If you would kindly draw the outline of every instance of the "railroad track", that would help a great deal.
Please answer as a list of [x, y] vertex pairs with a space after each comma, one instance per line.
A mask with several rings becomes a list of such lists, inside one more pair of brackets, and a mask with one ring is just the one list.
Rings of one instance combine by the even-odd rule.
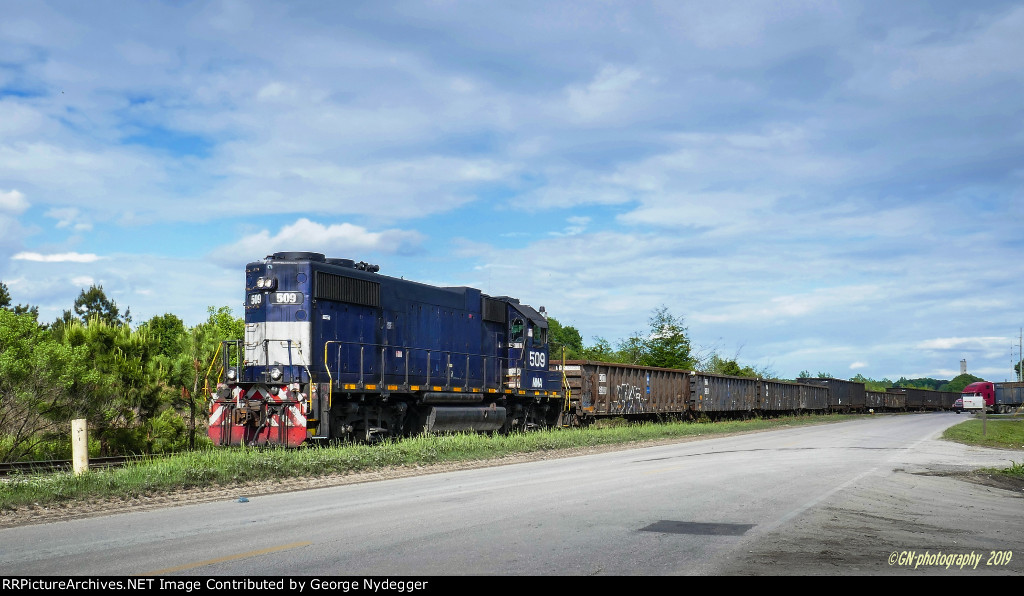
[[[72, 469], [72, 460], [49, 460], [45, 461], [15, 462], [0, 463], [0, 477], [4, 477], [19, 474], [43, 473], [63, 471], [68, 471]], [[145, 455], [96, 457], [89, 459], [89, 469], [119, 467], [131, 462], [146, 459], [151, 459], [157, 456]]]

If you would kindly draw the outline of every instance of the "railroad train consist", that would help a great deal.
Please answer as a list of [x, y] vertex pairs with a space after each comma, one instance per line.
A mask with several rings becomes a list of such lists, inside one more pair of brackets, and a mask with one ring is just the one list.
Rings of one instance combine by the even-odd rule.
[[911, 389], [869, 392], [863, 384], [837, 379], [799, 379], [794, 383], [592, 361], [551, 362], [544, 306], [537, 310], [508, 296], [492, 297], [470, 287], [439, 287], [382, 275], [376, 265], [309, 252], [279, 252], [246, 266], [245, 338], [222, 344], [220, 379], [212, 395], [208, 434], [216, 445], [299, 445], [308, 441], [379, 439], [422, 432], [523, 430], [585, 423], [608, 415], [635, 418], [744, 416], [804, 412], [930, 409], [950, 409], [957, 394]]

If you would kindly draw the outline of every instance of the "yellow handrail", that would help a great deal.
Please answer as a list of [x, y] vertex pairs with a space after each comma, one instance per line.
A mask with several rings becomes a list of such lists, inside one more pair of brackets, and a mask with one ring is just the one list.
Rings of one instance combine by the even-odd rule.
[[562, 385], [564, 392], [564, 401], [563, 412], [567, 414], [571, 413], [571, 388], [569, 385], [566, 372], [565, 348], [562, 346], [562, 364], [561, 368], [562, 380]]
[[[204, 377], [204, 394], [209, 395], [209, 387], [208, 389], [209, 376], [214, 364], [217, 360], [223, 347], [223, 341], [218, 346], [218, 348], [211, 361], [205, 376]], [[218, 379], [223, 371], [223, 366], [218, 373]]]
[[332, 343], [344, 343], [338, 340], [325, 341], [324, 348], [324, 361], [325, 369], [328, 375], [329, 379], [328, 408], [329, 410], [332, 406], [333, 386], [333, 378], [330, 372], [330, 367], [327, 360], [328, 352], [328, 345]]

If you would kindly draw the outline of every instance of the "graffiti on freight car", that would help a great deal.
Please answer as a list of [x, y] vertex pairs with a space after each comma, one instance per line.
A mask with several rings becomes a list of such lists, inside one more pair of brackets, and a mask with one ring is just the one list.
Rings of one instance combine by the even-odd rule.
[[624, 414], [642, 413], [647, 411], [646, 405], [647, 401], [645, 394], [644, 389], [627, 383], [616, 386], [616, 399], [610, 405], [611, 413]]

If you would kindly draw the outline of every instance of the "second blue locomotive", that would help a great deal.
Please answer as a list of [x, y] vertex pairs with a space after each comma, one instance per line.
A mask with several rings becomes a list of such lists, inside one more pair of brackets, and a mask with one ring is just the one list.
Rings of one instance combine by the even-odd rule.
[[492, 297], [470, 287], [439, 287], [381, 275], [376, 266], [309, 252], [280, 252], [246, 266], [245, 339], [225, 344], [222, 379], [213, 397], [208, 434], [216, 444], [272, 444], [295, 445], [311, 439], [372, 439], [435, 431], [504, 431], [558, 425], [565, 404], [560, 373], [549, 372], [548, 324], [543, 313], [507, 296]]

